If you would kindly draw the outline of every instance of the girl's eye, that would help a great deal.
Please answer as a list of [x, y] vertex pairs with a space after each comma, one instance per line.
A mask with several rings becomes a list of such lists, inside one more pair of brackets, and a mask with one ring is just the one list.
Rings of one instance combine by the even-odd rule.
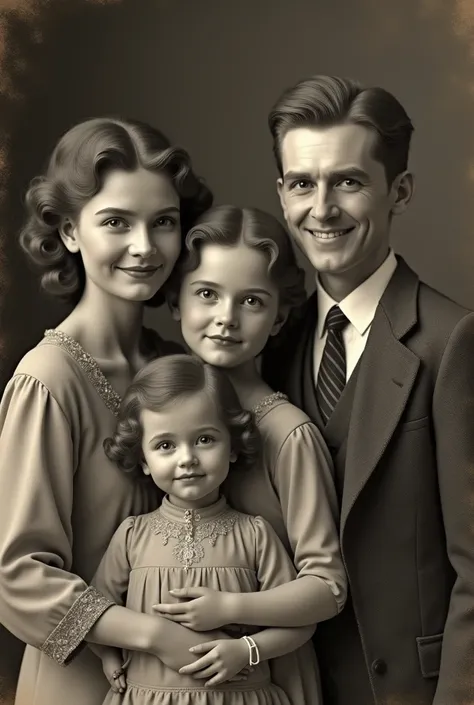
[[205, 300], [211, 300], [215, 298], [216, 298], [216, 296], [215, 292], [209, 289], [202, 289], [197, 292], [197, 295], [201, 298]]
[[122, 219], [118, 218], [110, 218], [103, 223], [103, 225], [112, 229], [119, 229], [127, 227], [127, 224]]
[[164, 451], [168, 451], [172, 449], [173, 445], [171, 442], [167, 441], [162, 441], [157, 444], [156, 449], [159, 450]]
[[245, 298], [245, 302], [248, 306], [256, 308], [258, 308], [263, 305], [262, 301], [256, 297], [252, 296], [249, 296]]
[[203, 445], [207, 445], [212, 443], [214, 439], [210, 436], [203, 435], [198, 438], [198, 444]]

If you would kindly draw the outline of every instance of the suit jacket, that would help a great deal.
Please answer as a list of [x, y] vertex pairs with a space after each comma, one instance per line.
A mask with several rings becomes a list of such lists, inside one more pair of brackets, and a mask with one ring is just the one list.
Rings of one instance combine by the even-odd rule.
[[[348, 433], [344, 483], [341, 505], [340, 540], [367, 667], [376, 705], [466, 705], [474, 703], [474, 314], [424, 284], [400, 257], [399, 264], [379, 304], [359, 367]], [[314, 382], [302, 377], [304, 349], [313, 342], [318, 304], [314, 294], [279, 339], [265, 351], [262, 368], [265, 379], [275, 388], [287, 393], [295, 405], [302, 406], [303, 386]], [[355, 696], [347, 705], [358, 702]]]

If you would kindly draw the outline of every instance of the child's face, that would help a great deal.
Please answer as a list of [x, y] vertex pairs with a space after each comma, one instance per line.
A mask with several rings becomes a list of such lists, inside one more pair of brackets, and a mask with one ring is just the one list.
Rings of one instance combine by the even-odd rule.
[[67, 248], [72, 252], [80, 253], [84, 264], [88, 284], [116, 297], [132, 301], [146, 301], [153, 297], [170, 275], [181, 248], [179, 197], [170, 178], [165, 173], [154, 173], [141, 168], [131, 172], [116, 170], [110, 171], [105, 177], [102, 189], [83, 207], [76, 223], [66, 222], [62, 229], [62, 239]]
[[178, 308], [174, 316], [180, 320], [183, 337], [192, 351], [207, 363], [224, 368], [236, 368], [256, 358], [263, 349], [270, 335], [276, 333], [282, 324], [278, 322], [279, 293], [268, 272], [269, 260], [266, 254], [244, 244], [228, 247], [206, 243], [202, 248], [200, 266], [184, 276], [180, 291]]
[[170, 496], [170, 500], [176, 505], [185, 508], [197, 508], [207, 506], [218, 500], [220, 486], [227, 476], [229, 469], [229, 463], [236, 459], [231, 450], [231, 440], [229, 432], [219, 417], [215, 406], [206, 392], [202, 391], [167, 405], [160, 413], [144, 409], [141, 415], [143, 431], [142, 447], [145, 460], [143, 468], [146, 474], [150, 474], [156, 485]]

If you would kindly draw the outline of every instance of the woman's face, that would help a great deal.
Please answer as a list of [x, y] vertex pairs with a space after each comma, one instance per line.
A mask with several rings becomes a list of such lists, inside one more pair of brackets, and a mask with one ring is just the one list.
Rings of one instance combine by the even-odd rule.
[[86, 286], [95, 288], [115, 297], [131, 301], [142, 302], [151, 299], [167, 280], [179, 255], [181, 244], [180, 217], [180, 200], [171, 179], [163, 172], [153, 172], [140, 168], [132, 172], [116, 169], [112, 170], [105, 176], [102, 188], [82, 209], [76, 222], [66, 222], [62, 229], [62, 239], [68, 250], [81, 255], [86, 273]]
[[201, 249], [199, 266], [193, 271], [186, 274], [182, 280], [176, 317], [180, 319], [183, 337], [192, 351], [207, 363], [223, 368], [237, 368], [255, 359], [262, 351], [270, 335], [275, 334], [281, 326], [279, 319], [279, 292], [269, 273], [269, 261], [266, 253], [242, 243], [235, 246], [225, 246], [214, 244], [205, 244]]

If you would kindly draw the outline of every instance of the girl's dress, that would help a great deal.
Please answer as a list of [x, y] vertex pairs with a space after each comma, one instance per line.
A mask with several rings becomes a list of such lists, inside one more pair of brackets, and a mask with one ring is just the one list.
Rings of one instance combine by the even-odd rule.
[[[263, 443], [263, 454], [260, 462], [245, 473], [230, 473], [222, 489], [232, 507], [242, 512], [263, 517], [272, 527], [293, 559], [299, 577], [310, 575], [324, 583], [334, 596], [335, 606], [339, 612], [344, 606], [347, 588], [347, 580], [341, 556], [338, 532], [338, 506], [333, 475], [333, 465], [329, 451], [319, 431], [303, 411], [289, 403], [284, 395], [278, 392], [265, 398], [254, 410], [256, 421]], [[305, 697], [300, 703], [312, 703], [310, 696], [311, 687], [305, 688]], [[296, 658], [300, 657], [301, 653], [296, 652]], [[305, 671], [303, 667], [301, 671], [304, 677]]]
[[[223, 497], [211, 506], [197, 511], [178, 508], [165, 498], [160, 508], [149, 514], [126, 519], [117, 530], [93, 580], [97, 589], [111, 600], [143, 613], [153, 614], [152, 606], [158, 602], [174, 602], [168, 590], [193, 586], [204, 586], [220, 591], [243, 592], [266, 590], [295, 579], [294, 568], [284, 548], [267, 522], [259, 517], [252, 517], [230, 509]], [[309, 642], [301, 650], [300, 665], [305, 671], [306, 692], [306, 698], [303, 692], [302, 675], [293, 654], [258, 665], [245, 681], [226, 683], [211, 689], [204, 686], [202, 681], [176, 673], [155, 657], [141, 652], [133, 652], [127, 671], [127, 687], [124, 694], [109, 692], [103, 705], [318, 705], [320, 699], [315, 657]], [[257, 628], [242, 628], [237, 634], [256, 632]]]
[[[0, 408], [0, 622], [26, 645], [16, 696], [16, 705], [100, 705], [109, 687], [99, 659], [87, 648], [83, 649], [85, 635], [111, 602], [96, 589], [88, 585], [116, 528], [128, 515], [149, 511], [160, 503], [154, 490], [134, 482], [106, 458], [102, 445], [104, 439], [112, 433], [120, 400], [94, 361], [77, 342], [59, 331], [47, 331], [43, 340], [23, 357], [5, 390]], [[150, 331], [146, 331], [151, 357], [172, 351]]]

